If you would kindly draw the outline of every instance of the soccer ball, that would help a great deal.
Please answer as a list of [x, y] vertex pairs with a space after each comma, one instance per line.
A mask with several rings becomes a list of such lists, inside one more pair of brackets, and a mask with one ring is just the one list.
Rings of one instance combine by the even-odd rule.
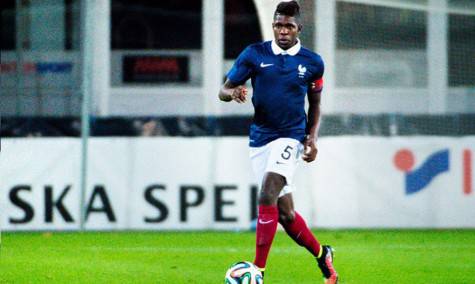
[[247, 261], [242, 261], [234, 264], [230, 267], [226, 273], [224, 284], [263, 284], [263, 279], [262, 274], [258, 268], [252, 263]]

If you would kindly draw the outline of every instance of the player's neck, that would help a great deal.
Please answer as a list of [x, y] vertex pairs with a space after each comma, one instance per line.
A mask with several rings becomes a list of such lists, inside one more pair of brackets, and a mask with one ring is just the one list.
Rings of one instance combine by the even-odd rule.
[[278, 44], [278, 42], [277, 40], [277, 44], [282, 50], [286, 51], [290, 49], [296, 45], [299, 41], [298, 39], [295, 39], [293, 43], [291, 45], [287, 46], [282, 46]]

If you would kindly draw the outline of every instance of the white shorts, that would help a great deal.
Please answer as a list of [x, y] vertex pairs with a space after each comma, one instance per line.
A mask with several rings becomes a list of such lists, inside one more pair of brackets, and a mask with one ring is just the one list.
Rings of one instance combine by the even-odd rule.
[[289, 138], [280, 138], [260, 147], [250, 147], [250, 156], [253, 170], [261, 188], [265, 173], [269, 172], [273, 172], [284, 176], [286, 180], [286, 185], [281, 191], [279, 197], [281, 197], [293, 191], [292, 182], [293, 177], [298, 164], [301, 159], [301, 155], [303, 152], [303, 147], [302, 143], [295, 139]]

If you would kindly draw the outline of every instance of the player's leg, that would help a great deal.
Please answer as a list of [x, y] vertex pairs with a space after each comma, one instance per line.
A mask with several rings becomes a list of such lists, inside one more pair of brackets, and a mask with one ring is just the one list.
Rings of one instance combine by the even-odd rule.
[[294, 208], [292, 194], [290, 193], [279, 198], [278, 202], [279, 216], [279, 221], [285, 230], [288, 235], [299, 245], [304, 247], [312, 254], [316, 257], [320, 257], [322, 252], [320, 244], [311, 231], [308, 227], [305, 221], [298, 212], [294, 212]]
[[256, 148], [251, 148], [250, 155], [256, 177], [261, 178], [261, 188], [259, 200], [259, 212], [256, 230], [256, 257], [254, 262], [261, 270], [265, 269], [268, 254], [277, 229], [278, 219], [278, 211], [277, 202], [279, 195], [283, 194], [281, 191], [286, 184], [291, 182], [298, 158], [299, 151], [302, 147], [300, 141], [290, 138], [279, 138], [262, 147]]
[[294, 209], [292, 194], [288, 193], [280, 197], [278, 201], [279, 221], [289, 236], [298, 244], [306, 248], [316, 259], [319, 267], [325, 279], [325, 283], [337, 283], [338, 277], [333, 265], [333, 252], [331, 247], [326, 245], [325, 246], [321, 246], [307, 225], [304, 219]]
[[[267, 167], [272, 148], [272, 143], [271, 143], [261, 147], [250, 147], [250, 156], [254, 173], [259, 183], [260, 188], [259, 197], [258, 219], [256, 221], [256, 258], [254, 262], [261, 270], [264, 275], [264, 273], [267, 258], [275, 232], [277, 226], [277, 222], [272, 222], [266, 223], [271, 219], [278, 219], [275, 212], [277, 208], [272, 198], [276, 193], [271, 190], [280, 187], [275, 185], [274, 177], [274, 173], [270, 173], [268, 178]], [[265, 179], [267, 183], [263, 183]]]
[[286, 183], [285, 178], [279, 174], [271, 172], [267, 172], [264, 176], [259, 198], [258, 217], [256, 229], [256, 253], [254, 262], [263, 272], [265, 269], [268, 255], [277, 229], [279, 216], [277, 204], [279, 194]]

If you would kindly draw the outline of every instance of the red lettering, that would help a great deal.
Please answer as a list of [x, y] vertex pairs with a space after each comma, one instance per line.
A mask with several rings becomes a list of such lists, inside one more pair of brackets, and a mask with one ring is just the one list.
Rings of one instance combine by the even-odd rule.
[[179, 65], [177, 60], [175, 59], [148, 58], [141, 58], [136, 61], [134, 67], [134, 73], [164, 73], [179, 74]]
[[36, 71], [36, 64], [34, 63], [28, 62], [23, 65], [23, 72], [26, 73], [32, 73]]
[[0, 73], [8, 73], [15, 72], [17, 68], [17, 66], [16, 62], [9, 62], [5, 63], [0, 63]]

